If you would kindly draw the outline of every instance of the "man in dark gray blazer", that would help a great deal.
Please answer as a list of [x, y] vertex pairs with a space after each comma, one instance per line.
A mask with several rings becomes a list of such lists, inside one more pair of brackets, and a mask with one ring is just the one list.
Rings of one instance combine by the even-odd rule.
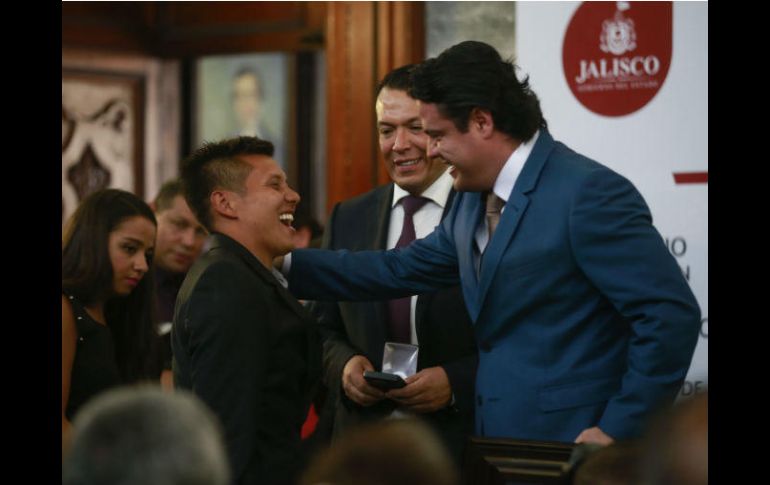
[[271, 272], [272, 259], [293, 249], [293, 215], [300, 198], [286, 183], [286, 176], [272, 157], [272, 143], [251, 137], [241, 137], [203, 146], [185, 161], [182, 177], [187, 201], [199, 220], [212, 234], [210, 249], [190, 269], [179, 292], [172, 330], [173, 368], [175, 386], [192, 391], [210, 407], [222, 423], [234, 484], [292, 484], [305, 461], [300, 452], [300, 431], [320, 374], [320, 346], [312, 318], [297, 300], [288, 293]]
[[[476, 367], [478, 360], [473, 331], [460, 288], [455, 287], [406, 299], [405, 306], [411, 304], [411, 315], [405, 311], [407, 326], [401, 334], [393, 328], [393, 316], [387, 301], [369, 302], [316, 302], [310, 307], [322, 325], [325, 381], [336, 398], [333, 436], [337, 437], [356, 424], [389, 416], [398, 408], [399, 413], [416, 413], [431, 424], [459, 465], [467, 437], [473, 430], [473, 399]], [[323, 246], [332, 249], [387, 249], [396, 246], [404, 225], [406, 198], [419, 195], [424, 199], [412, 217], [417, 238], [432, 232], [447, 212], [454, 194], [451, 188], [452, 182], [441, 159], [426, 157], [427, 136], [422, 132], [418, 102], [407, 95], [410, 65], [390, 72], [379, 85], [376, 108], [380, 146], [388, 173], [393, 181], [362, 195], [336, 205], [326, 227]], [[381, 370], [385, 341], [419, 344], [417, 373], [407, 379], [407, 387], [385, 393], [368, 384], [362, 375], [365, 370]]]

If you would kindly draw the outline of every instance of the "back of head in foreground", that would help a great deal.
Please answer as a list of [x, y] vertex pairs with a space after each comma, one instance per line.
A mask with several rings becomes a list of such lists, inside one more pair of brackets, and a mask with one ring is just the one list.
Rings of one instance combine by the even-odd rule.
[[652, 420], [643, 440], [642, 455], [640, 459], [640, 485], [708, 485], [708, 391], [677, 402], [673, 407], [662, 412]]
[[414, 419], [383, 420], [362, 426], [350, 431], [314, 459], [299, 485], [318, 485], [322, 484], [345, 485], [456, 485], [460, 482], [453, 462], [441, 443], [427, 425]]
[[638, 465], [640, 453], [640, 447], [638, 441], [616, 441], [608, 445], [599, 445], [595, 443], [583, 443], [578, 445], [586, 448], [585, 452], [589, 455], [578, 465], [571, 485], [632, 485], [638, 483]]
[[100, 395], [84, 406], [74, 422], [72, 448], [63, 461], [62, 478], [63, 485], [119, 484], [124, 485], [225, 485], [229, 483], [230, 473], [218, 422], [208, 409], [194, 396], [184, 391], [166, 392], [153, 386], [119, 388]]

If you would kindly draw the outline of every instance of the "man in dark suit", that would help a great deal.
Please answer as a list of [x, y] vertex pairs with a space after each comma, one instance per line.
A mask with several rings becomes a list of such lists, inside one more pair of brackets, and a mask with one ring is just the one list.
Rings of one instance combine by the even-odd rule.
[[185, 161], [182, 171], [186, 200], [198, 219], [212, 233], [210, 248], [190, 269], [179, 292], [172, 330], [173, 368], [175, 386], [192, 391], [208, 405], [222, 422], [234, 484], [292, 484], [304, 461], [300, 451], [300, 430], [320, 375], [320, 345], [312, 318], [297, 300], [288, 293], [271, 272], [273, 258], [293, 249], [293, 215], [300, 198], [287, 184], [285, 174], [272, 158], [273, 147], [270, 142], [251, 137], [240, 137], [202, 146]]
[[692, 292], [653, 224], [647, 204], [631, 182], [604, 166], [577, 153], [550, 137], [538, 100], [526, 82], [516, 79], [514, 64], [502, 60], [495, 48], [481, 42], [465, 41], [420, 64], [413, 72], [410, 95], [419, 100], [423, 129], [431, 139], [429, 155], [440, 155], [449, 165], [457, 193], [449, 213], [433, 233], [402, 250], [350, 253], [313, 250], [295, 251], [288, 262], [290, 289], [300, 298], [355, 300], [419, 293], [460, 282], [480, 350], [476, 386], [476, 434], [528, 439], [605, 443], [638, 435], [646, 418], [660, 405], [671, 404], [686, 375], [698, 337], [701, 313]]
[[[422, 416], [440, 436], [459, 465], [467, 436], [473, 432], [473, 402], [475, 374], [478, 360], [472, 326], [465, 307], [459, 285], [452, 288], [407, 299], [404, 303], [407, 309], [404, 332], [394, 328], [398, 317], [393, 315], [387, 302], [315, 302], [311, 311], [317, 315], [322, 326], [325, 377], [328, 387], [338, 392], [333, 434], [336, 438], [355, 424], [392, 415], [395, 408]], [[393, 182], [336, 205], [326, 226], [322, 247], [332, 249], [388, 249], [397, 245], [405, 220], [405, 202], [410, 196], [424, 198], [423, 205], [411, 215], [416, 237], [422, 237], [432, 232], [447, 211], [453, 197], [452, 182], [441, 159], [426, 156], [428, 138], [422, 131], [417, 101], [407, 95], [410, 65], [390, 72], [378, 86], [376, 107], [379, 142], [386, 168]], [[419, 348], [416, 374], [407, 378], [407, 387], [387, 394], [368, 384], [363, 376], [364, 370], [382, 370], [383, 350], [386, 341], [417, 344]]]
[[163, 184], [151, 205], [156, 217], [158, 225], [153, 263], [155, 270], [156, 294], [159, 324], [161, 368], [161, 385], [167, 389], [173, 389], [171, 344], [170, 334], [177, 295], [187, 272], [202, 251], [207, 235], [205, 228], [198, 222], [184, 198], [182, 182], [178, 179], [172, 179]]

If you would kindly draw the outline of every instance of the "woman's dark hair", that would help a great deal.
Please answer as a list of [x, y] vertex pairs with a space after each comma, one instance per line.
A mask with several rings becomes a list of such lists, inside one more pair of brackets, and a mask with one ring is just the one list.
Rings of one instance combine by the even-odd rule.
[[86, 306], [103, 300], [105, 307], [105, 318], [114, 338], [117, 363], [124, 380], [128, 382], [157, 377], [159, 373], [155, 322], [155, 288], [152, 261], [148, 261], [148, 271], [129, 295], [123, 297], [113, 296], [113, 272], [109, 252], [109, 237], [119, 224], [131, 217], [140, 216], [158, 226], [153, 212], [147, 204], [135, 195], [123, 190], [106, 189], [92, 193], [83, 200], [65, 226], [62, 243], [62, 290], [76, 298]]

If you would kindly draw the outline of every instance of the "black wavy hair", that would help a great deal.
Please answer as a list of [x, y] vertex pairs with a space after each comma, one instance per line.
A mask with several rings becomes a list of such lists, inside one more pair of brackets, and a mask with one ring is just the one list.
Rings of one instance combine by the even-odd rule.
[[492, 46], [478, 41], [464, 41], [445, 50], [438, 57], [429, 59], [418, 65], [411, 71], [411, 85], [409, 95], [418, 100], [436, 105], [442, 115], [452, 120], [458, 130], [466, 133], [471, 112], [476, 107], [490, 112], [496, 129], [522, 142], [530, 140], [539, 128], [546, 128], [547, 124], [542, 114], [539, 101], [535, 93], [530, 89], [527, 76], [520, 82], [515, 75], [516, 66], [510, 61], [504, 61]]

